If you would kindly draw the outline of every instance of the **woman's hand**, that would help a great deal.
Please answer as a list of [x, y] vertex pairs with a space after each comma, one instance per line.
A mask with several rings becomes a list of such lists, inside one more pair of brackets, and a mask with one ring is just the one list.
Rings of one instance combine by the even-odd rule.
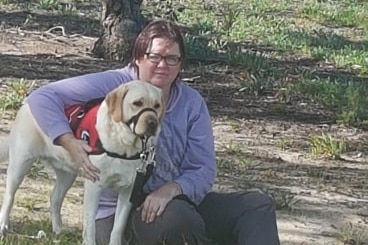
[[162, 215], [168, 203], [176, 196], [182, 193], [180, 186], [174, 182], [169, 182], [164, 185], [155, 191], [149, 194], [146, 198], [142, 205], [137, 209], [142, 211], [141, 212], [142, 221], [149, 223], [153, 222], [156, 217]]
[[94, 166], [90, 161], [87, 153], [91, 151], [91, 147], [81, 140], [76, 139], [72, 133], [66, 133], [57, 138], [56, 143], [61, 146], [65, 148], [69, 153], [79, 169], [83, 171], [84, 177], [94, 182], [100, 179], [97, 173], [100, 173], [99, 169]]

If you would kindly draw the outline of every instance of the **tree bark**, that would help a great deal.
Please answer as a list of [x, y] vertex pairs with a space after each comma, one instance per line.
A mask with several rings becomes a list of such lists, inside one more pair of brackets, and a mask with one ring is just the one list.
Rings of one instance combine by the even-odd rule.
[[126, 64], [130, 56], [130, 51], [135, 39], [142, 27], [146, 25], [146, 20], [140, 12], [140, 8], [143, 0], [102, 0], [102, 11], [101, 16], [102, 34], [95, 43], [92, 52], [96, 57], [121, 61]]

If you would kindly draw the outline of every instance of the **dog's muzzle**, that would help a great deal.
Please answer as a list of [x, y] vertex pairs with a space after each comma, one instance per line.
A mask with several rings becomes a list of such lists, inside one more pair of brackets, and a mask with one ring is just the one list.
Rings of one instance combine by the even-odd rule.
[[[145, 112], [150, 111], [157, 115], [157, 113], [154, 109], [150, 108], [144, 108], [135, 115], [128, 120], [127, 124], [134, 134], [136, 134], [136, 127], [140, 116]], [[151, 136], [155, 135], [156, 131], [157, 131], [158, 123], [156, 118], [150, 117], [149, 119], [148, 117], [147, 124], [148, 128], [146, 134], [148, 135], [146, 136]]]

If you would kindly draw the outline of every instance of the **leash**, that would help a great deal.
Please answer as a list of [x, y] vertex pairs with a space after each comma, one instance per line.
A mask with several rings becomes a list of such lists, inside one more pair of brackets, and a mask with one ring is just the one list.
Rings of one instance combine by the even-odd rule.
[[155, 157], [155, 146], [152, 144], [151, 143], [148, 147], [147, 144], [149, 139], [150, 138], [145, 136], [142, 141], [142, 151], [140, 154], [140, 158], [142, 162], [142, 164], [137, 170], [138, 172], [142, 172], [145, 173], [146, 171], [146, 167], [149, 165], [155, 165], [155, 163], [156, 163], [154, 159]]
[[155, 146], [152, 144], [148, 146], [147, 145], [148, 139], [150, 138], [146, 137], [143, 142], [143, 149], [140, 155], [140, 157], [142, 164], [138, 167], [136, 171], [136, 175], [134, 183], [132, 192], [130, 198], [130, 202], [132, 203], [133, 207], [137, 207], [144, 201], [145, 197], [145, 195], [143, 191], [143, 187], [148, 180], [151, 175], [156, 164], [155, 157]]

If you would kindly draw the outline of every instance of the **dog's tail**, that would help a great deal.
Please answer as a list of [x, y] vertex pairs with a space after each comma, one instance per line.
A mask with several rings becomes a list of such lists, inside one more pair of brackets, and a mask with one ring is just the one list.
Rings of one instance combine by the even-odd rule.
[[7, 138], [2, 142], [0, 144], [0, 162], [3, 162], [8, 160], [9, 156], [9, 138]]

